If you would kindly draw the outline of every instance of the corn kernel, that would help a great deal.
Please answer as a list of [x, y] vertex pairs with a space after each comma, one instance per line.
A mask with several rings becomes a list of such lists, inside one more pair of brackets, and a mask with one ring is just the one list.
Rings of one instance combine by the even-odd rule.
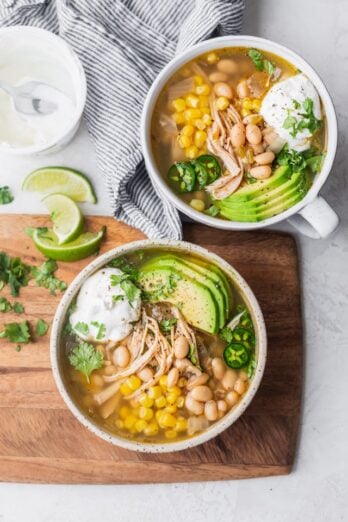
[[132, 389], [128, 386], [127, 382], [124, 382], [120, 387], [120, 391], [123, 396], [126, 396], [131, 394], [132, 393]]
[[198, 154], [198, 148], [194, 145], [191, 146], [185, 149], [185, 154], [187, 158], [192, 159], [196, 158]]
[[141, 380], [140, 378], [135, 375], [131, 375], [126, 381], [126, 383], [131, 390], [133, 391], [137, 390], [140, 386], [142, 381]]
[[138, 414], [140, 419], [149, 420], [153, 417], [153, 410], [142, 406], [139, 410], [139, 414]]
[[189, 147], [192, 143], [192, 138], [189, 136], [184, 135], [180, 135], [178, 141], [178, 143], [181, 148], [185, 148]]
[[115, 422], [116, 427], [119, 429], [123, 429], [124, 427], [124, 421], [120, 419], [117, 419]]
[[[189, 137], [193, 135], [194, 131], [195, 130], [193, 125], [187, 124], [189, 125], [185, 125], [181, 130], [181, 135], [188, 136], [190, 136]], [[164, 376], [161, 376], [159, 381], [161, 385], [161, 379], [166, 376], [162, 375]]]
[[172, 393], [176, 395], [176, 396], [180, 396], [182, 394], [182, 390], [178, 386], [174, 386], [170, 388], [168, 388], [168, 393]]
[[178, 397], [177, 394], [173, 393], [168, 393], [166, 397], [167, 402], [171, 405], [176, 403], [177, 397]]
[[142, 406], [149, 408], [153, 406], [154, 402], [154, 400], [149, 397], [146, 393], [143, 393], [139, 398], [139, 402], [141, 405]]
[[165, 397], [163, 395], [155, 400], [155, 404], [157, 408], [163, 408], [165, 407], [167, 402]]
[[185, 113], [183, 112], [179, 113], [177, 112], [172, 114], [172, 117], [176, 124], [181, 125], [179, 124], [184, 124], [186, 120], [184, 115]]
[[209, 97], [205, 95], [200, 95], [199, 98], [199, 107], [201, 108], [205, 108], [209, 107]]
[[120, 409], [119, 416], [120, 414], [121, 419], [123, 419], [124, 420], [131, 412], [130, 408], [126, 406], [122, 406]]
[[124, 427], [129, 430], [130, 429], [134, 426], [138, 419], [137, 420], [136, 416], [131, 414], [124, 420]]
[[166, 406], [164, 409], [165, 412], [170, 413], [172, 414], [177, 412], [177, 407], [174, 403], [173, 405]]
[[188, 94], [185, 98], [186, 103], [188, 107], [195, 108], [195, 109], [198, 108], [199, 104], [199, 99], [196, 95], [192, 94]]
[[194, 144], [199, 148], [200, 148], [205, 144], [207, 137], [207, 133], [202, 130], [197, 130], [194, 137]]
[[172, 105], [175, 110], [175, 111], [179, 113], [184, 111], [186, 108], [186, 103], [184, 99], [182, 98], [178, 98], [172, 101]]
[[178, 432], [186, 431], [187, 427], [187, 421], [185, 418], [181, 417], [177, 419], [175, 427], [175, 430]]
[[144, 434], [147, 436], [153, 436], [157, 434], [159, 430], [159, 428], [158, 426], [154, 421], [146, 426], [144, 430]]
[[[198, 199], [192, 199], [190, 202], [190, 206], [194, 209], [200, 212], [204, 211], [205, 207], [205, 205], [203, 201]], [[168, 398], [167, 399], [168, 401]]]
[[222, 97], [218, 97], [216, 101], [216, 108], [221, 111], [225, 110], [228, 106], [229, 106], [230, 102], [227, 97], [221, 96]]
[[182, 408], [184, 406], [185, 398], [182, 396], [181, 396], [177, 398], [176, 404], [178, 408]]
[[177, 435], [176, 431], [174, 430], [166, 430], [165, 433], [165, 437], [169, 439], [172, 439], [176, 437]]
[[194, 82], [196, 86], [199, 86], [203, 84], [204, 82], [204, 81], [203, 77], [199, 75], [195, 75], [194, 78]]
[[164, 410], [160, 409], [162, 410], [157, 410], [155, 413], [155, 417], [158, 423], [160, 424], [162, 417], [164, 414], [165, 413]]
[[157, 385], [158, 386], [154, 386], [150, 387], [149, 391], [148, 392], [148, 396], [153, 399], [159, 398], [162, 394], [162, 392], [161, 387]]
[[242, 107], [241, 112], [242, 117], [243, 117], [247, 116], [251, 114], [251, 111], [247, 109], [243, 108]]
[[176, 423], [176, 419], [172, 414], [165, 412], [164, 412], [160, 420], [160, 425], [163, 425], [163, 427], [174, 427]]
[[219, 59], [218, 55], [214, 52], [212, 52], [208, 54], [206, 58], [207, 62], [210, 64], [216, 63]]
[[137, 433], [135, 427], [136, 426], [132, 426], [129, 430], [130, 435], [131, 434], [133, 434]]
[[243, 108], [248, 110], [252, 110], [253, 107], [253, 103], [251, 99], [247, 97], [248, 98], [244, 98], [244, 100], [242, 102], [242, 106]]
[[253, 99], [252, 102], [252, 109], [256, 111], [259, 111], [261, 107], [261, 100], [257, 99]]
[[211, 116], [210, 112], [210, 108], [208, 107], [202, 107], [200, 110], [203, 117], [203, 115], [207, 115]]
[[196, 119], [195, 121], [194, 119], [194, 124], [196, 128], [200, 130], [204, 130], [206, 128], [206, 124], [204, 123], [202, 119]]
[[203, 123], [207, 126], [209, 126], [213, 123], [212, 122], [211, 118], [209, 114], [203, 114], [202, 119]]
[[145, 430], [145, 429], [147, 426], [147, 422], [145, 420], [141, 419], [137, 420], [134, 426], [136, 431], [136, 432], [140, 433]]
[[187, 379], [184, 377], [180, 377], [178, 381], [178, 386], [181, 388], [185, 387], [187, 383]]
[[210, 94], [211, 90], [210, 86], [208, 84], [204, 84], [196, 87], [195, 92], [196, 90], [196, 94], [201, 95], [207, 96]]
[[[201, 112], [199, 109], [195, 108], [189, 108], [191, 109], [186, 109], [183, 114], [186, 122], [190, 122], [190, 121], [201, 117]], [[181, 112], [180, 114], [182, 114]]]

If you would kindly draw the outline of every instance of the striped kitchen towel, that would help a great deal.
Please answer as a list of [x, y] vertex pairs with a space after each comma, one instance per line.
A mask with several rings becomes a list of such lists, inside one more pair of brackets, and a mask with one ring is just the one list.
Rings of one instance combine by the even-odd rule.
[[245, 0], [7, 0], [0, 0], [0, 26], [19, 25], [31, 25], [43, 28], [59, 34], [73, 46], [83, 63], [88, 81], [88, 96], [84, 115], [90, 136], [95, 146], [99, 167], [105, 179], [115, 217], [142, 230], [149, 238], [181, 238], [182, 231], [179, 215], [175, 208], [160, 196], [148, 177], [142, 157], [139, 134], [140, 117], [145, 96], [153, 80], [163, 67], [175, 54], [200, 41], [214, 36], [234, 34], [240, 31]]

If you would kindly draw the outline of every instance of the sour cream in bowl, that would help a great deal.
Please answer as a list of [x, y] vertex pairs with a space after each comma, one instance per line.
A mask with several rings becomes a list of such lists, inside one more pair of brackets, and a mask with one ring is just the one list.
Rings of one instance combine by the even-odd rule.
[[71, 47], [62, 39], [58, 36], [42, 29], [31, 27], [15, 26], [0, 29], [0, 80], [6, 84], [15, 88], [30, 82], [40, 82], [32, 94], [39, 98], [57, 105], [57, 110], [47, 115], [30, 115], [17, 112], [14, 106], [12, 97], [0, 88], [0, 153], [15, 155], [32, 155], [45, 154], [57, 151], [68, 143], [75, 134], [79, 126], [86, 99], [86, 80], [81, 62]]

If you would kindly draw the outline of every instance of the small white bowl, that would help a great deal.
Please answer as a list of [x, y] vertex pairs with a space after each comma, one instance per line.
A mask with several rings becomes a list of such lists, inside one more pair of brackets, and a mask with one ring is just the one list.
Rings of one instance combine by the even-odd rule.
[[0, 44], [7, 45], [6, 40], [13, 41], [13, 39], [35, 46], [39, 49], [44, 48], [47, 56], [48, 52], [52, 54], [52, 62], [57, 58], [60, 62], [64, 62], [64, 66], [71, 79], [71, 83], [74, 96], [75, 107], [73, 116], [70, 125], [66, 127], [62, 133], [43, 145], [38, 145], [19, 148], [12, 147], [0, 148], [2, 153], [15, 156], [33, 156], [49, 154], [58, 151], [69, 143], [78, 130], [81, 120], [87, 96], [87, 84], [85, 74], [80, 60], [74, 50], [60, 37], [50, 32], [43, 29], [30, 26], [22, 26], [18, 25], [0, 29]]
[[[164, 67], [151, 86], [144, 104], [141, 123], [141, 136], [142, 148], [146, 166], [151, 179], [155, 187], [179, 210], [194, 220], [213, 227], [228, 230], [253, 230], [272, 225], [287, 219], [303, 234], [313, 238], [326, 237], [338, 226], [339, 220], [337, 215], [319, 194], [321, 189], [330, 173], [334, 161], [337, 145], [337, 120], [333, 104], [327, 89], [319, 76], [309, 64], [301, 57], [289, 49], [272, 41], [252, 36], [241, 35], [220, 37], [204, 41], [190, 48], [178, 55]], [[153, 111], [160, 93], [168, 81], [179, 68], [196, 57], [210, 51], [230, 47], [250, 47], [271, 52], [281, 57], [298, 67], [312, 82], [318, 91], [322, 101], [327, 120], [327, 152], [321, 172], [317, 175], [313, 184], [307, 194], [300, 202], [283, 212], [275, 216], [259, 222], [242, 222], [230, 221], [210, 216], [195, 210], [174, 193], [160, 173], [153, 154], [151, 140], [151, 123]]]
[[[246, 282], [234, 268], [220, 257], [203, 248], [187, 242], [166, 240], [141, 240], [124, 245], [111, 250], [96, 259], [84, 268], [74, 280], [66, 291], [58, 307], [52, 323], [50, 346], [51, 361], [53, 374], [59, 391], [68, 407], [75, 417], [90, 431], [104, 440], [118, 446], [131, 450], [151, 453], [170, 452], [188, 449], [205, 442], [213, 438], [232, 425], [242, 414], [250, 403], [258, 389], [262, 378], [266, 362], [267, 342], [265, 324], [260, 307], [252, 291]], [[257, 366], [249, 387], [241, 401], [220, 420], [203, 432], [188, 439], [165, 443], [144, 443], [126, 439], [104, 430], [82, 411], [71, 396], [65, 381], [61, 360], [63, 356], [61, 345], [61, 336], [64, 323], [69, 306], [78, 293], [81, 286], [88, 277], [116, 257], [139, 250], [152, 249], [150, 248], [162, 249], [166, 251], [170, 248], [182, 252], [193, 253], [220, 267], [231, 279], [241, 294], [251, 314], [255, 329]]]

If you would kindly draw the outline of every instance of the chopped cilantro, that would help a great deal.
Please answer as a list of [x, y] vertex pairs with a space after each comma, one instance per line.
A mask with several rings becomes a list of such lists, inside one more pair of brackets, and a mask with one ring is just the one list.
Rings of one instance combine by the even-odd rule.
[[189, 350], [187, 357], [191, 362], [193, 365], [202, 370], [201, 366], [200, 365], [198, 353], [198, 350], [196, 346], [190, 343]]
[[137, 280], [138, 275], [138, 271], [136, 267], [123, 256], [121, 256], [117, 258], [112, 260], [109, 264], [109, 266], [114, 268], [118, 268], [123, 272], [129, 276], [129, 277], [133, 282]]
[[98, 329], [96, 337], [97, 340], [100, 340], [105, 336], [106, 328], [104, 324], [100, 323], [97, 321], [93, 321], [90, 323]]
[[219, 213], [219, 208], [213, 204], [204, 212], [209, 215], [213, 217], [216, 217]]
[[255, 49], [249, 49], [247, 53], [248, 56], [250, 57], [254, 64], [256, 69], [259, 71], [264, 71], [270, 75], [270, 76], [274, 73], [276, 68], [274, 64], [270, 61], [264, 57], [264, 56], [259, 50]]
[[51, 259], [48, 259], [38, 267], [35, 266], [31, 267], [31, 272], [36, 282], [37, 286], [43, 287], [50, 290], [51, 295], [55, 295], [57, 290], [63, 292], [67, 287], [66, 283], [53, 276], [58, 267], [56, 261]]
[[313, 174], [320, 172], [320, 171], [324, 157], [323, 153], [319, 155], [315, 149], [310, 149], [303, 152], [298, 152], [289, 148], [287, 143], [280, 152], [277, 157], [277, 161], [278, 165], [286, 165], [290, 167], [291, 173], [295, 172], [299, 172], [304, 170], [308, 168]]
[[14, 199], [9, 187], [7, 186], [4, 186], [0, 187], [0, 204], [2, 205], [11, 203]]
[[18, 302], [14, 302], [12, 306], [14, 312], [18, 314], [26, 312], [25, 311], [24, 306], [20, 303]]
[[117, 302], [118, 301], [124, 300], [125, 296], [122, 294], [118, 294], [120, 295], [112, 295], [113, 302]]
[[85, 375], [89, 384], [89, 377], [92, 372], [97, 369], [101, 368], [103, 365], [103, 357], [101, 353], [95, 349], [93, 345], [83, 342], [81, 342], [78, 346], [74, 347], [69, 357], [70, 364], [77, 370], [81, 372]]
[[27, 343], [31, 340], [31, 336], [29, 330], [29, 325], [27, 321], [23, 321], [19, 323], [14, 322], [6, 324], [4, 326], [4, 330], [0, 331], [0, 338], [5, 338], [9, 341], [15, 343]]
[[30, 268], [29, 266], [23, 263], [19, 257], [12, 257], [8, 255], [4, 252], [0, 252], [0, 280], [3, 285], [8, 284], [10, 288], [11, 295], [15, 297], [19, 295], [20, 288], [23, 286], [27, 286], [29, 280]]
[[4, 297], [0, 297], [0, 312], [4, 313], [8, 312], [12, 310], [12, 306], [10, 302]]
[[89, 327], [87, 323], [83, 322], [77, 322], [73, 327], [74, 330], [83, 335], [87, 335], [89, 332]]
[[232, 329], [228, 327], [223, 327], [225, 328], [222, 328], [219, 334], [220, 338], [224, 341], [228, 343], [229, 343], [232, 341], [233, 337], [232, 333]]
[[160, 328], [163, 333], [168, 333], [170, 332], [172, 327], [177, 323], [177, 319], [176, 318], [172, 318], [170, 319], [165, 319], [160, 321]]
[[15, 349], [17, 352], [20, 352], [22, 348], [20, 345], [17, 345]]
[[131, 279], [132, 275], [124, 273], [126, 274], [115, 275], [111, 275], [110, 280], [111, 278], [111, 286], [119, 285], [124, 292], [130, 305], [132, 306], [132, 304], [136, 299], [140, 298], [141, 293], [140, 289], [135, 286]]
[[36, 227], [38, 228], [32, 227], [27, 227], [25, 228], [24, 229], [24, 233], [30, 237], [32, 238], [35, 231], [38, 230], [40, 235], [49, 231], [47, 227]]
[[[310, 98], [306, 98], [302, 104], [302, 111], [299, 115], [301, 119], [296, 118], [295, 116], [291, 114], [291, 109], [288, 109], [288, 115], [283, 123], [283, 129], [291, 129], [290, 132], [291, 136], [294, 137], [300, 132], [306, 129], [313, 135], [321, 126], [321, 121], [316, 118], [313, 112], [313, 100]], [[294, 109], [298, 110], [301, 108], [301, 104], [297, 100], [293, 100]]]
[[35, 332], [38, 336], [42, 336], [46, 334], [48, 330], [48, 324], [42, 319], [38, 319], [37, 324], [36, 322]]

